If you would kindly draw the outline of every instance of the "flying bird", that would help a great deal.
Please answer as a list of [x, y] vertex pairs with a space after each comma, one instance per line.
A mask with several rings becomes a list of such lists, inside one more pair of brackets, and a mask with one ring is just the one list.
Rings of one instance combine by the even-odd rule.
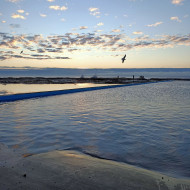
[[126, 53], [122, 59], [121, 58], [122, 62], [123, 64], [126, 59]]
[[21, 55], [23, 53], [23, 49], [20, 53]]

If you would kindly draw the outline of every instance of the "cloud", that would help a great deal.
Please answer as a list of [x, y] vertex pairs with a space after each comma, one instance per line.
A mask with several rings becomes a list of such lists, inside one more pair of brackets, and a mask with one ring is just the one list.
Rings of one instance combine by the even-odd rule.
[[49, 8], [55, 10], [59, 10], [64, 11], [68, 9], [67, 7], [63, 6], [61, 7], [57, 5], [53, 5], [55, 6], [49, 6]]
[[80, 29], [81, 30], [87, 29], [89, 27], [85, 26], [81, 26]]
[[101, 22], [96, 25], [98, 26], [103, 26], [105, 24]]
[[48, 15], [44, 14], [40, 14], [41, 17], [46, 17]]
[[99, 13], [99, 8], [91, 7], [90, 9], [89, 7], [90, 14], [94, 16], [99, 17], [100, 11]]
[[89, 8], [89, 10], [90, 12], [94, 12], [100, 10], [97, 8], [91, 8], [93, 7]]
[[[13, 58], [22, 59], [34, 59], [38, 60], [57, 59], [70, 59], [66, 54], [74, 51], [76, 52], [99, 51], [110, 51], [119, 52], [126, 51], [132, 49], [140, 49], [149, 48], [153, 49], [162, 48], [169, 48], [183, 45], [184, 46], [190, 46], [190, 34], [184, 35], [166, 35], [151, 37], [144, 35], [131, 38], [125, 34], [115, 33], [110, 34], [102, 33], [81, 33], [83, 34], [75, 33], [66, 33], [62, 35], [51, 35], [45, 37], [41, 35], [14, 35], [7, 33], [0, 33], [0, 49], [4, 50], [0, 52], [0, 61]], [[20, 54], [21, 49], [24, 49], [24, 53]], [[65, 56], [59, 56], [63, 54], [63, 51]]]
[[162, 24], [164, 22], [155, 22], [157, 23], [146, 25], [149, 27], [155, 27]]
[[60, 20], [63, 22], [67, 21], [63, 18]]
[[184, 3], [181, 3], [185, 0], [172, 0], [172, 4], [178, 5], [182, 5]]
[[134, 31], [133, 34], [136, 35], [142, 35], [144, 33], [140, 31]]
[[62, 57], [56, 56], [58, 57], [54, 57], [54, 59], [70, 59], [72, 58], [66, 57]]
[[114, 29], [111, 31], [116, 33], [120, 32], [120, 29]]
[[54, 2], [56, 0], [46, 0], [49, 2]]
[[18, 24], [10, 24], [9, 26], [12, 28], [20, 28], [20, 25]]
[[21, 10], [17, 10], [17, 12], [22, 14], [23, 13], [26, 11], [19, 9]]
[[4, 20], [0, 22], [5, 23], [7, 22]]
[[104, 30], [97, 30], [94, 32], [102, 32]]
[[171, 17], [170, 20], [173, 20], [178, 22], [182, 22], [176, 15], [175, 17]]
[[6, 0], [13, 3], [16, 3], [21, 1], [23, 0]]
[[23, 19], [27, 19], [23, 16], [18, 14], [12, 14], [12, 16], [10, 16], [14, 19], [18, 19], [16, 18]]

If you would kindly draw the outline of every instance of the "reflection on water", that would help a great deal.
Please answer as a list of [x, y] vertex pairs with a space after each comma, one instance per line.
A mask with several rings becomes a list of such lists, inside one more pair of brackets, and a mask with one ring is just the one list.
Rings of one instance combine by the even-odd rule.
[[38, 99], [34, 99], [5, 103], [0, 103], [0, 132], [1, 136], [0, 141], [10, 146], [18, 145], [18, 149], [22, 150], [23, 153], [39, 153], [57, 149], [62, 150], [68, 149], [77, 150], [95, 156], [127, 163], [141, 167], [166, 173], [175, 176], [190, 177], [190, 119], [189, 115], [190, 111], [190, 82], [175, 82], [169, 82], [126, 87], [111, 89], [63, 95]]
[[83, 83], [78, 83], [74, 84], [9, 84], [3, 85], [5, 84], [0, 84], [0, 95], [4, 95], [13, 94], [22, 93], [37, 92], [48, 91], [59, 90], [72, 89], [81, 88], [90, 87], [99, 86], [103, 86], [106, 84], [101, 84]]

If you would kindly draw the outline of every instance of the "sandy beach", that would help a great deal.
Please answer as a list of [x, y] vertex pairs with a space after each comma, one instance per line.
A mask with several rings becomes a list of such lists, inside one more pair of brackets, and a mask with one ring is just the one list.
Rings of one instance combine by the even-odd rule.
[[1, 143], [0, 148], [0, 189], [4, 190], [9, 189], [44, 189], [49, 190], [49, 189], [86, 190], [97, 190], [95, 189], [104, 190], [108, 189], [133, 190], [190, 190], [190, 180], [173, 178], [156, 172], [150, 171], [125, 164], [103, 159], [96, 158], [73, 151], [55, 151], [34, 155], [28, 156], [17, 153], [15, 149], [10, 149]]

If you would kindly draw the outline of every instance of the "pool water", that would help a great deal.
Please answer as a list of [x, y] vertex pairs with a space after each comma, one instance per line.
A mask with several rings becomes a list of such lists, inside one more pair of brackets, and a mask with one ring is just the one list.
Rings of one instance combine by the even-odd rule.
[[190, 174], [190, 82], [184, 81], [175, 81], [173, 82], [163, 82], [109, 89], [85, 92], [25, 100], [0, 104], [0, 141], [11, 147], [16, 147], [24, 153], [39, 153], [54, 150], [76, 150], [97, 157], [113, 160], [164, 173], [173, 176], [189, 178]]

